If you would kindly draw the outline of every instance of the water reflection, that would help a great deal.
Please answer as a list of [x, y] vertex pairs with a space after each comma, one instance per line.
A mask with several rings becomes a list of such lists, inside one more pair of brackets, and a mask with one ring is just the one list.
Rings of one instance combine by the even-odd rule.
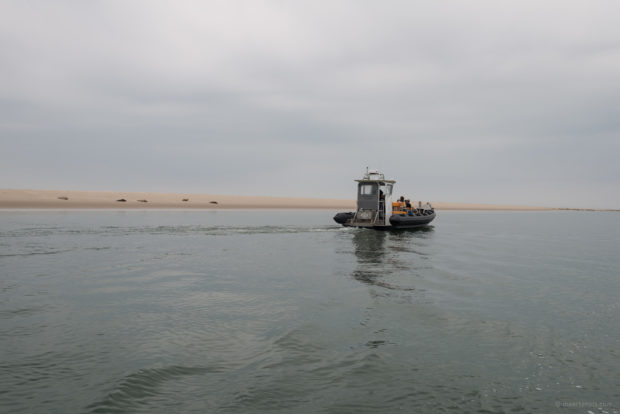
[[368, 230], [363, 229], [356, 231], [353, 240], [355, 250], [355, 254], [359, 264], [365, 264], [369, 263], [373, 264], [377, 264], [382, 262], [385, 251], [385, 241], [387, 237], [387, 232], [382, 231]]
[[357, 260], [357, 265], [352, 273], [352, 277], [361, 282], [367, 284], [393, 290], [415, 290], [408, 287], [388, 281], [394, 273], [400, 273], [410, 275], [414, 273], [417, 259], [428, 255], [419, 249], [417, 241], [426, 238], [433, 230], [432, 225], [420, 229], [405, 231], [391, 232], [361, 229], [356, 231], [353, 237], [354, 253]]

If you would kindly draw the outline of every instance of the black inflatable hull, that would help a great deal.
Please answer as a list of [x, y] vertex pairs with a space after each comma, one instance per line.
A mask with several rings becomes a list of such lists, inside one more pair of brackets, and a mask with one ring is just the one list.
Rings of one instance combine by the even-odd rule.
[[433, 221], [436, 216], [434, 210], [431, 214], [427, 215], [414, 216], [402, 215], [392, 215], [389, 220], [390, 224], [395, 228], [412, 228], [428, 224]]
[[436, 216], [434, 212], [428, 215], [413, 216], [399, 215], [392, 215], [389, 220], [390, 225], [384, 225], [376, 226], [365, 224], [366, 225], [348, 222], [355, 216], [355, 212], [345, 212], [337, 213], [333, 218], [336, 223], [346, 226], [371, 228], [388, 230], [389, 229], [399, 229], [414, 228], [428, 224], [433, 221]]
[[354, 217], [355, 213], [353, 212], [342, 212], [336, 214], [333, 219], [339, 224], [343, 224], [345, 223]]

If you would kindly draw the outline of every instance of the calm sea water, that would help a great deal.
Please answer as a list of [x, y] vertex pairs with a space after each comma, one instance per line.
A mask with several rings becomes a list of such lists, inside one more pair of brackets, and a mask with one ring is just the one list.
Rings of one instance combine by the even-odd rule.
[[514, 412], [617, 413], [620, 408], [620, 214], [577, 212], [441, 212], [433, 225], [418, 231], [385, 232], [341, 228], [330, 220], [335, 212], [323, 211], [5, 211], [0, 213], [0, 413], [103, 413], [110, 412], [265, 413], [509, 413]]

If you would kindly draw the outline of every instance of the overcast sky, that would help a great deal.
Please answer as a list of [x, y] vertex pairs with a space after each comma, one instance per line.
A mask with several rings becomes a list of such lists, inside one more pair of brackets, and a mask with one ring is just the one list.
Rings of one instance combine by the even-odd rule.
[[620, 1], [156, 1], [4, 1], [0, 3], [0, 188], [15, 188], [183, 192], [226, 194], [355, 198], [354, 182], [369, 165], [397, 180], [397, 191], [422, 200], [583, 207], [620, 208]]

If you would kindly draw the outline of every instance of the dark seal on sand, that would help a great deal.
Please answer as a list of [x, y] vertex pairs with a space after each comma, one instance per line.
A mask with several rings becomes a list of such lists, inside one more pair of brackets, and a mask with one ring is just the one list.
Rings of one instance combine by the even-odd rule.
[[126, 202], [127, 200], [123, 198], [116, 200], [118, 202]]

